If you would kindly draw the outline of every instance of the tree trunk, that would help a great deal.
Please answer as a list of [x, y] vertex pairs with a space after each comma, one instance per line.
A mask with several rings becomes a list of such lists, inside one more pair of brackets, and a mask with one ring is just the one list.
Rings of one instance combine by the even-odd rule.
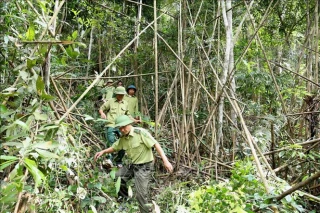
[[90, 62], [89, 62], [91, 58], [91, 54], [93, 39], [94, 41], [93, 36], [94, 26], [92, 26], [90, 34], [89, 48], [88, 53], [88, 62], [86, 74], [86, 77], [88, 77], [90, 68]]
[[225, 86], [227, 78], [229, 71], [230, 62], [230, 58], [232, 47], [232, 20], [228, 20], [230, 19], [230, 13], [233, 13], [230, 9], [227, 13], [226, 4], [231, 7], [231, 0], [224, 0], [222, 1], [221, 2], [221, 9], [223, 17], [224, 24], [226, 31], [226, 43], [224, 59], [223, 68], [220, 78], [221, 83], [222, 85], [218, 88], [219, 94], [221, 94], [218, 104], [218, 111], [217, 132], [217, 144], [218, 150], [220, 145], [223, 147], [224, 146], [223, 139], [223, 132], [222, 130], [223, 126], [223, 122], [224, 106], [224, 102], [223, 87]]

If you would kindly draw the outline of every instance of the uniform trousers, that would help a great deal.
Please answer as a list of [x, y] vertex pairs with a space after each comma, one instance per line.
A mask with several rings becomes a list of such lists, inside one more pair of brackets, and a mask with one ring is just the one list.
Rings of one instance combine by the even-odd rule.
[[139, 204], [139, 208], [141, 213], [144, 213], [151, 212], [151, 205], [147, 205], [149, 202], [149, 186], [153, 169], [154, 165], [153, 166], [153, 161], [150, 162], [142, 164], [134, 164], [126, 165], [119, 169], [116, 174], [116, 178], [121, 177], [121, 184], [120, 188], [119, 195], [123, 197], [127, 197], [128, 195], [128, 189], [126, 184], [128, 180], [134, 178], [135, 188], [135, 196], [134, 196], [137, 200]]

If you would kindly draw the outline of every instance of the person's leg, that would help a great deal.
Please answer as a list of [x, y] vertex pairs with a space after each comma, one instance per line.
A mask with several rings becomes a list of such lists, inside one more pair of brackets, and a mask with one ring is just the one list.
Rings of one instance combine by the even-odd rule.
[[[125, 151], [124, 150], [120, 150], [115, 156], [114, 154], [114, 160], [117, 166], [121, 165], [122, 167], [122, 160], [125, 154]], [[113, 128], [113, 131], [115, 136], [115, 140], [121, 136], [121, 133], [118, 128]]]
[[126, 185], [127, 181], [129, 181], [133, 176], [133, 168], [131, 166], [127, 165], [127, 166], [122, 167], [117, 171], [115, 177], [116, 177], [116, 181], [119, 177], [121, 178], [121, 182], [120, 189], [118, 195], [124, 198], [128, 197], [128, 189]]
[[107, 127], [107, 138], [109, 146], [112, 146], [114, 142], [115, 144], [116, 141], [115, 128], [111, 127]]
[[151, 211], [151, 206], [147, 205], [149, 201], [149, 185], [153, 168], [153, 163], [149, 163], [139, 167], [140, 166], [135, 166], [134, 171], [135, 184], [136, 194], [136, 198], [139, 204], [139, 208], [141, 213], [146, 213]]

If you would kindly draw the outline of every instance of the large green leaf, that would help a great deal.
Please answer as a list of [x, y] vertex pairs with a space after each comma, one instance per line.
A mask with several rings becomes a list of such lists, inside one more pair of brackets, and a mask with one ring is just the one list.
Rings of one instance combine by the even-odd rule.
[[48, 116], [46, 114], [42, 114], [38, 112], [34, 112], [33, 115], [34, 115], [36, 120], [43, 120], [44, 121], [48, 119]]
[[7, 161], [3, 163], [0, 164], [0, 171], [1, 171], [12, 164], [16, 162], [18, 160], [10, 160], [8, 161]]
[[17, 189], [17, 184], [15, 182], [11, 182], [13, 183], [5, 184], [7, 183], [1, 184], [1, 194], [0, 203], [2, 203], [9, 204], [17, 201], [19, 191]]
[[23, 174], [23, 168], [25, 167], [21, 166], [18, 162], [15, 166], [15, 168], [10, 172], [8, 176], [9, 180], [13, 180], [17, 175], [20, 176], [24, 175]]
[[59, 144], [56, 142], [50, 141], [46, 141], [48, 142], [40, 142], [32, 145], [33, 148], [38, 149], [52, 149], [56, 148]]
[[18, 158], [14, 156], [1, 155], [0, 158], [0, 160], [18, 160]]
[[32, 24], [30, 24], [27, 32], [26, 33], [26, 37], [28, 41], [29, 39], [29, 41], [34, 39], [35, 37], [35, 32], [34, 25]]
[[41, 156], [44, 158], [59, 158], [59, 156], [51, 152], [44, 150], [40, 149], [36, 149], [36, 150], [40, 155]]
[[24, 122], [18, 119], [18, 121], [17, 119], [14, 123], [22, 127], [23, 129], [28, 130], [29, 130], [29, 126]]
[[92, 199], [98, 201], [100, 203], [106, 203], [106, 198], [99, 196], [96, 196], [92, 197]]
[[36, 88], [39, 95], [42, 95], [44, 93], [45, 85], [42, 78], [40, 77], [42, 76], [38, 76], [36, 83]]
[[0, 105], [0, 114], [6, 113], [8, 111], [6, 106], [1, 104]]
[[117, 181], [115, 185], [116, 189], [116, 193], [118, 193], [120, 191], [121, 181], [121, 177], [118, 177]]
[[27, 68], [30, 69], [36, 65], [36, 59], [31, 60], [33, 59], [27, 59]]
[[25, 165], [29, 171], [32, 175], [34, 179], [35, 183], [35, 187], [37, 187], [41, 184], [44, 179], [45, 181], [45, 177], [43, 173], [39, 170], [37, 165], [35, 161], [34, 161], [30, 159], [26, 158], [24, 160]]
[[44, 93], [40, 95], [40, 98], [44, 101], [50, 101], [55, 99], [55, 97], [45, 93]]

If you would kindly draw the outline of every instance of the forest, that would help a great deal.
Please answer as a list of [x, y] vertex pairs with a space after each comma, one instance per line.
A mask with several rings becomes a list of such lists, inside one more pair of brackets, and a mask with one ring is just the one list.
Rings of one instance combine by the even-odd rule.
[[146, 129], [160, 145], [173, 167], [173, 172], [168, 172], [158, 153], [154, 150], [154, 168], [149, 185], [150, 207], [155, 213], [280, 213], [320, 213], [320, 47], [320, 0], [76, 0], [1, 0], [0, 5], [0, 143], [0, 172], [1, 180], [0, 212], [26, 213], [45, 212], [73, 213], [122, 212], [133, 213], [140, 212], [136, 197], [136, 179], [127, 182], [129, 196], [121, 200], [118, 195], [121, 185], [121, 178], [116, 176], [119, 167], [106, 168], [104, 156], [95, 161], [95, 154], [109, 146], [105, 135], [106, 121], [99, 114], [107, 81], [113, 80], [113, 87], [121, 80], [124, 87], [135, 85], [139, 108], [138, 118], [142, 121], [132, 126]]

